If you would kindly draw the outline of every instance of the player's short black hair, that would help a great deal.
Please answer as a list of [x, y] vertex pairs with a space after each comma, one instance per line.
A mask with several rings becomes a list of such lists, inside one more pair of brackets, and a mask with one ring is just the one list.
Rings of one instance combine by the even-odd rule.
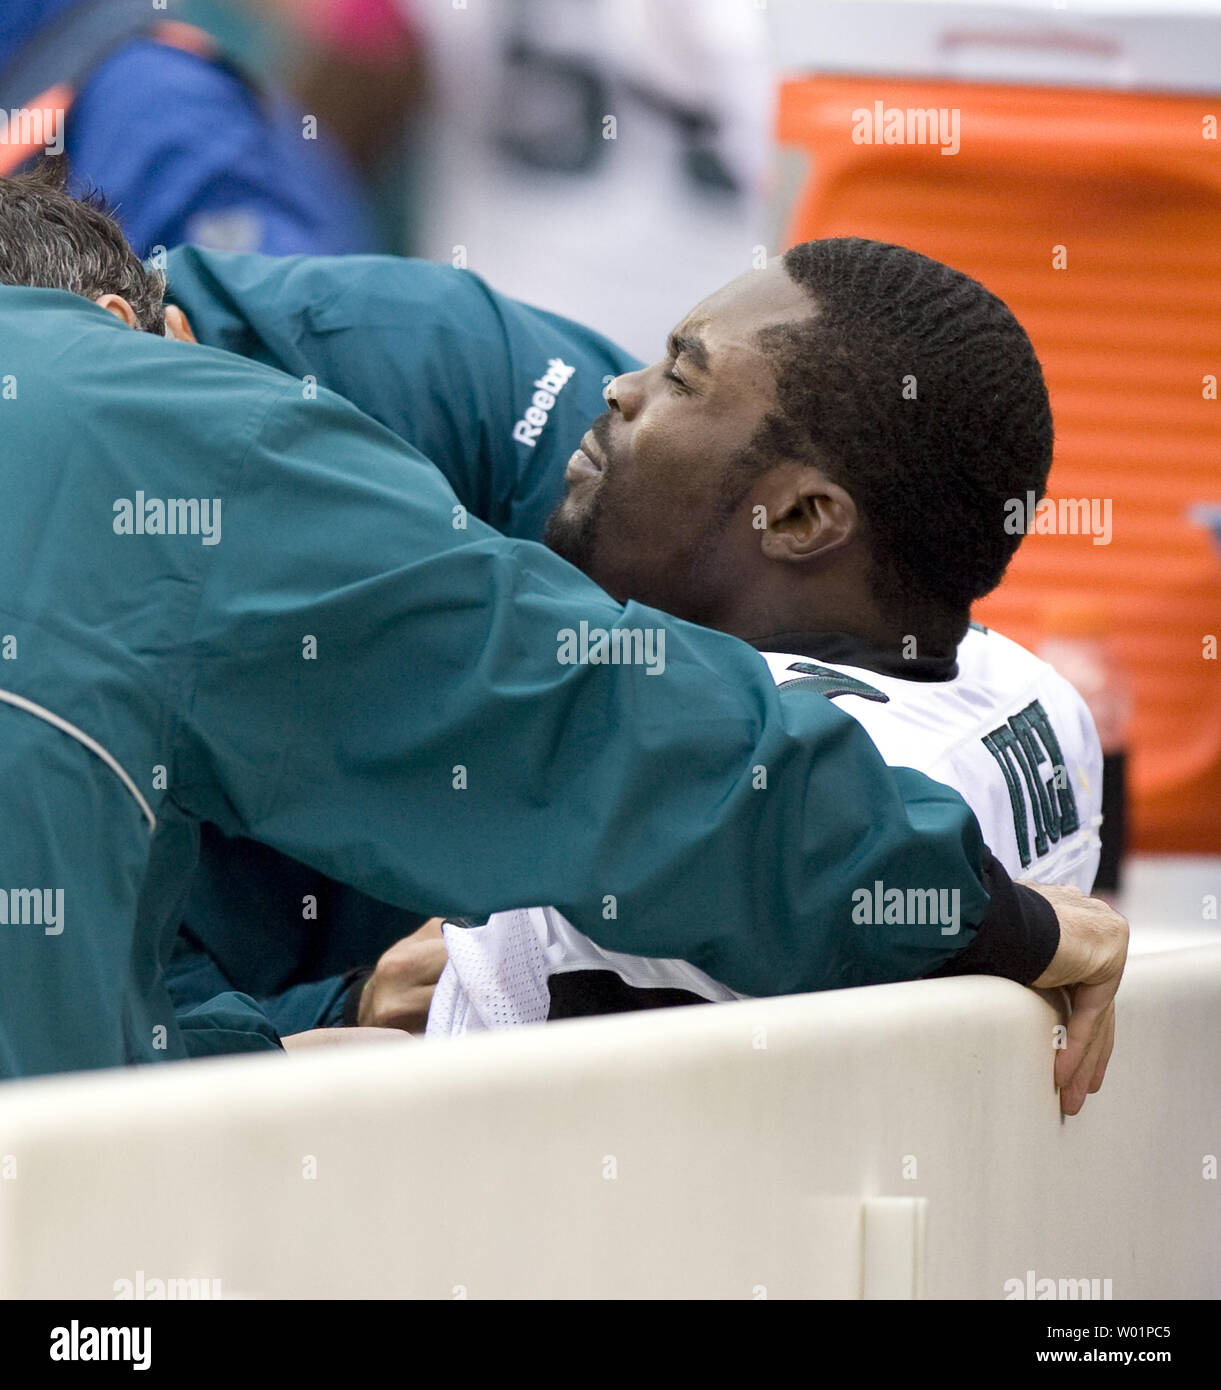
[[146, 267], [130, 246], [104, 198], [94, 191], [76, 199], [66, 189], [67, 169], [63, 158], [45, 158], [27, 172], [0, 178], [0, 284], [65, 290], [93, 300], [107, 293], [119, 294], [131, 305], [139, 328], [156, 333], [164, 332], [165, 275]]
[[956, 642], [963, 635], [971, 604], [997, 586], [1022, 537], [1004, 529], [1006, 499], [1044, 493], [1052, 458], [1053, 424], [1044, 378], [1029, 338], [1006, 305], [977, 280], [905, 247], [858, 238], [832, 238], [797, 244], [782, 257], [787, 274], [811, 296], [813, 314], [800, 324], [765, 330], [760, 338], [776, 374], [779, 409], [766, 420], [748, 452], [754, 470], [781, 456], [807, 457], [854, 497], [870, 548], [874, 596], [913, 633]]

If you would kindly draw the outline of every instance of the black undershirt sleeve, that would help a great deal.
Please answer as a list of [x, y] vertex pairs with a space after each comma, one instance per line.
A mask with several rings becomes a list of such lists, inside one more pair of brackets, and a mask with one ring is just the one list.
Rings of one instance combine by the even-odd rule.
[[361, 967], [350, 971], [344, 977], [346, 989], [342, 1014], [336, 1026], [351, 1027], [358, 1026], [358, 1016], [361, 997], [365, 985], [374, 973], [373, 969]]
[[990, 896], [990, 905], [970, 944], [925, 978], [971, 974], [997, 975], [1028, 985], [1041, 975], [1055, 954], [1060, 938], [1059, 924], [1054, 909], [1041, 895], [1011, 879], [1001, 863], [985, 848], [982, 874], [984, 885]]

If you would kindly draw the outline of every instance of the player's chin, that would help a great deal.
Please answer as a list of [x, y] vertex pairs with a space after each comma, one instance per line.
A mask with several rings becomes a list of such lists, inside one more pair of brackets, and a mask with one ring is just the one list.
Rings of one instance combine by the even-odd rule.
[[544, 544], [554, 552], [582, 569], [592, 553], [594, 538], [594, 508], [592, 493], [597, 490], [581, 486], [576, 492], [571, 490], [548, 519], [542, 538]]
[[596, 485], [582, 482], [568, 487], [563, 497], [549, 518], [546, 525], [545, 538], [554, 532], [565, 532], [583, 529], [588, 523], [588, 518], [592, 510], [592, 500]]

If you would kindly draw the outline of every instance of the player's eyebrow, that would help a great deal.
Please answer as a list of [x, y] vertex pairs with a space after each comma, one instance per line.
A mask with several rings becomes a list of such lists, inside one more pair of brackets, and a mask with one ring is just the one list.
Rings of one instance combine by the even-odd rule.
[[672, 358], [685, 357], [698, 371], [708, 372], [708, 352], [704, 341], [699, 335], [694, 325], [683, 325], [669, 336], [667, 343], [667, 351]]

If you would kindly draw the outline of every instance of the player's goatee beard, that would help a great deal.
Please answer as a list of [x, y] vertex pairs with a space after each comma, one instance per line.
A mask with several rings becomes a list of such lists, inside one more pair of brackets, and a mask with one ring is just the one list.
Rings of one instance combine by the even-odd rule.
[[586, 574], [590, 575], [595, 550], [597, 525], [601, 506], [601, 490], [600, 487], [585, 509], [574, 516], [565, 514], [565, 503], [561, 502], [547, 520], [542, 539], [547, 547]]

